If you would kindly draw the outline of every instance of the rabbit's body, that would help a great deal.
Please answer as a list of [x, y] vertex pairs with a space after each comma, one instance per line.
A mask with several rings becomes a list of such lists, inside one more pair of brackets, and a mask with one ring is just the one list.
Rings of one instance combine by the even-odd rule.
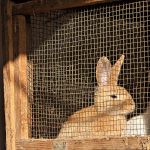
[[114, 116], [110, 115], [106, 115], [102, 114], [101, 116], [90, 117], [89, 120], [83, 121], [81, 117], [76, 123], [74, 120], [69, 120], [63, 125], [63, 129], [60, 131], [59, 138], [94, 138], [92, 137], [96, 138], [114, 135], [118, 136], [122, 134], [122, 132], [121, 132], [125, 127], [126, 120], [125, 116], [121, 115]]
[[116, 63], [112, 68], [111, 65], [109, 61], [106, 57], [102, 57], [98, 62], [96, 70], [96, 76], [98, 84], [97, 88], [96, 88], [94, 100], [95, 101], [94, 105], [91, 106], [83, 109], [75, 113], [71, 116], [68, 119], [64, 124], [58, 136], [58, 138], [96, 138], [106, 136], [117, 136], [122, 134], [122, 132], [126, 127], [126, 114], [127, 114], [133, 111], [135, 106], [134, 102], [130, 94], [123, 87], [117, 86], [117, 83], [120, 70], [122, 64], [124, 59], [124, 58], [123, 54], [122, 56]]

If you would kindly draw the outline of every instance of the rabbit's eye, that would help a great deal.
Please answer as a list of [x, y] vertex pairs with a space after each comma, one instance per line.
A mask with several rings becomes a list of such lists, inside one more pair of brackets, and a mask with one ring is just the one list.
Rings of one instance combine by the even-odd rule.
[[114, 99], [118, 97], [115, 95], [110, 95], [110, 97]]

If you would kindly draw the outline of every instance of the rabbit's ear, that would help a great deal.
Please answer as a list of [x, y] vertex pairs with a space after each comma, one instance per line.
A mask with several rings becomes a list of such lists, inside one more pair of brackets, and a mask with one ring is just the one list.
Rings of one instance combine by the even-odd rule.
[[126, 56], [122, 55], [119, 59], [114, 65], [111, 70], [110, 81], [109, 80], [110, 84], [117, 85], [119, 73], [120, 73], [121, 67], [124, 61], [124, 57]]
[[111, 69], [111, 64], [109, 60], [108, 61], [107, 57], [101, 57], [98, 62], [96, 68], [96, 76], [97, 82], [99, 86], [106, 85], [107, 85], [110, 77]]

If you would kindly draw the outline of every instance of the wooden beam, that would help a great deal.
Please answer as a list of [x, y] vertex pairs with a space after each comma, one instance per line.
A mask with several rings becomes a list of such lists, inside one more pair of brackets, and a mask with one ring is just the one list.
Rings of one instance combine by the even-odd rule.
[[20, 115], [18, 119], [20, 118], [20, 137], [17, 138], [26, 139], [28, 138], [28, 132], [29, 134], [28, 127], [28, 108], [27, 91], [27, 63], [26, 42], [27, 44], [26, 38], [27, 40], [26, 33], [27, 35], [26, 28], [26, 20], [24, 16], [18, 16], [16, 17], [18, 24], [18, 55], [17, 59], [18, 64], [17, 64], [19, 69], [18, 72], [19, 80], [17, 88], [19, 89], [14, 93], [19, 93], [19, 94], [18, 98], [16, 96], [16, 100], [18, 99], [20, 106], [19, 104], [17, 107], [20, 108]]
[[[13, 4], [8, 1], [7, 2], [7, 15], [5, 19], [6, 20], [5, 31], [5, 43], [4, 56], [5, 64], [3, 68], [4, 84], [5, 109], [6, 131], [6, 146], [7, 150], [16, 150], [16, 140], [19, 139], [24, 138], [24, 139], [28, 138], [28, 124], [27, 119], [28, 121], [27, 110], [27, 92], [26, 88], [27, 84], [27, 79], [26, 69], [27, 65], [26, 48], [26, 27], [25, 20], [24, 16], [17, 16], [17, 18], [13, 18], [12, 15], [12, 5]], [[15, 23], [16, 20], [17, 22], [17, 27], [13, 26]]]
[[13, 47], [13, 38], [12, 19], [12, 4], [7, 0], [5, 0], [6, 4], [7, 8], [6, 8], [5, 24], [5, 46], [4, 51], [3, 49], [5, 55], [4, 56], [5, 66], [3, 67], [4, 85], [4, 89], [5, 107], [5, 112], [6, 130], [6, 146], [7, 150], [15, 150], [16, 148], [15, 142], [16, 138], [16, 133], [15, 112], [15, 108], [14, 89], [14, 67], [15, 65], [13, 60], [14, 58], [13, 52], [14, 54]]
[[33, 1], [14, 5], [13, 10], [13, 14], [19, 14], [28, 15], [32, 15], [40, 13], [44, 13], [48, 12], [52, 10], [64, 9], [78, 7], [84, 6], [91, 5], [98, 3], [103, 3], [113, 1], [111, 0], [50, 0], [46, 2], [45, 3], [40, 0], [35, 0]]
[[101, 150], [129, 150], [142, 149], [146, 149], [150, 146], [150, 142], [148, 142], [147, 138], [139, 138], [136, 137], [132, 138], [109, 138], [101, 139], [101, 140], [99, 139], [77, 141], [72, 141], [67, 143], [67, 149], [70, 150], [77, 150], [75, 149], [82, 150], [94, 150], [92, 149]]
[[125, 138], [118, 137], [116, 138], [110, 138], [96, 139], [92, 139], [86, 140], [88, 139], [82, 140], [67, 140], [69, 141], [61, 140], [46, 140], [40, 139], [36, 140], [30, 139], [32, 140], [21, 140], [16, 142], [17, 148], [17, 150], [28, 150], [26, 149], [35, 150], [42, 150], [40, 149], [47, 150], [60, 150], [58, 149], [67, 150], [95, 150], [93, 149], [100, 150], [114, 150], [112, 149], [119, 150], [125, 150], [129, 149], [133, 150], [138, 149], [149, 149], [150, 147], [150, 137], [128, 137], [130, 138], [125, 137]]
[[21, 140], [17, 142], [16, 141], [17, 148], [16, 146], [16, 150], [53, 150], [52, 145], [52, 141], [50, 140], [45, 140], [41, 139], [37, 140], [31, 140], [33, 139], [29, 140]]

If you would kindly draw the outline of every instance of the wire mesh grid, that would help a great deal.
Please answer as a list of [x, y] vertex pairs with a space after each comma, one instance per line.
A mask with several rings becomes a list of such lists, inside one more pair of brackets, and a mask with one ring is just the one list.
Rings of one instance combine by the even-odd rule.
[[[28, 97], [30, 105], [31, 117], [30, 125], [31, 133], [31, 137], [36, 138], [55, 138], [61, 134], [64, 138], [73, 136], [77, 138], [84, 136], [85, 138], [90, 135], [94, 136], [125, 135], [143, 135], [148, 134], [150, 128], [148, 124], [150, 116], [148, 116], [149, 110], [147, 110], [149, 99], [149, 72], [150, 68], [149, 29], [149, 4], [148, 0], [143, 1], [121, 2], [106, 4], [100, 4], [86, 7], [71, 9], [57, 11], [31, 16], [31, 39], [30, 50], [28, 53]], [[135, 103], [135, 109], [131, 111], [122, 104], [119, 108], [114, 108], [116, 111], [112, 111], [114, 103], [119, 103], [113, 99], [110, 104], [105, 102], [106, 95], [98, 94], [106, 92], [108, 94], [111, 90], [111, 98], [114, 99], [118, 96], [115, 90], [115, 86], [100, 90], [96, 78], [96, 65], [99, 59], [104, 56], [107, 57], [111, 64], [115, 64], [122, 54], [126, 55], [122, 65], [118, 80], [118, 85], [125, 88], [132, 97]], [[100, 97], [102, 103], [96, 107], [96, 103]], [[117, 113], [121, 110], [125, 109], [126, 113]], [[128, 100], [126, 96], [127, 94], [122, 98]], [[126, 92], [119, 88], [120, 92]], [[125, 121], [127, 117], [128, 122]], [[109, 114], [107, 110], [111, 112]]]

